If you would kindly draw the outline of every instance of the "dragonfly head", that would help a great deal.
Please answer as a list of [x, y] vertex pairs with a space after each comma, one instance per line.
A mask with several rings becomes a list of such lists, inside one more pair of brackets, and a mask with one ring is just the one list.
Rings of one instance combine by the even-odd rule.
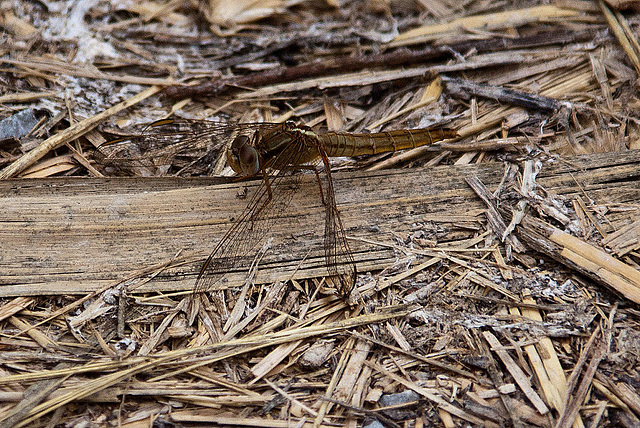
[[245, 135], [238, 135], [233, 141], [230, 148], [227, 151], [227, 161], [234, 171], [239, 174], [245, 176], [251, 176], [257, 174], [260, 168], [258, 152], [250, 143], [250, 138]]

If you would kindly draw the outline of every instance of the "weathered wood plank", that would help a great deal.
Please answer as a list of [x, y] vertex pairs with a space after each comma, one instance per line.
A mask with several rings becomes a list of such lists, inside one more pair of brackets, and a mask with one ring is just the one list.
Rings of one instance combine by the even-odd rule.
[[[224, 183], [219, 179], [138, 178], [134, 179], [60, 179], [0, 181], [0, 240], [0, 296], [85, 293], [115, 282], [142, 268], [171, 261], [178, 253], [189, 261], [165, 270], [137, 290], [187, 290], [192, 288], [201, 262], [247, 203], [238, 197], [239, 190], [246, 186], [250, 196], [256, 182]], [[372, 173], [356, 172], [334, 174], [338, 203], [360, 272], [386, 267], [397, 258], [387, 247], [364, 243], [361, 239], [391, 243], [395, 232], [404, 236], [416, 222], [434, 221], [448, 232], [444, 240], [470, 237], [474, 230], [457, 225], [462, 218], [471, 223], [483, 220], [484, 207], [464, 181], [465, 176], [475, 174], [492, 190], [501, 181], [504, 164], [495, 163], [476, 166], [446, 166], [425, 170], [397, 170]], [[323, 213], [314, 176], [306, 176], [289, 210], [273, 229], [273, 247], [261, 263], [257, 281], [289, 278], [294, 271], [297, 279], [324, 275], [322, 242]], [[537, 181], [551, 191], [569, 196], [586, 193], [600, 203], [638, 203], [639, 199], [640, 150], [575, 157], [547, 163]], [[229, 285], [238, 284], [246, 274], [239, 272], [229, 277]]]

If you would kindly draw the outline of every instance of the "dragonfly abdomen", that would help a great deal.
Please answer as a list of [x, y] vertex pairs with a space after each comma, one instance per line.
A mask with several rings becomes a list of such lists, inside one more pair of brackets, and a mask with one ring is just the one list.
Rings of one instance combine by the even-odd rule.
[[437, 142], [442, 140], [457, 137], [456, 131], [444, 128], [430, 129], [398, 130], [378, 133], [364, 134], [335, 133], [331, 132], [319, 135], [329, 156], [348, 156], [369, 155], [413, 148]]

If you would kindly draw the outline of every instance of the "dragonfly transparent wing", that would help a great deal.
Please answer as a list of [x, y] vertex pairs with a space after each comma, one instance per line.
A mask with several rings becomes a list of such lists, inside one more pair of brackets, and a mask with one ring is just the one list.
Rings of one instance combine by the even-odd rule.
[[155, 122], [149, 125], [140, 133], [108, 141], [99, 148], [100, 152], [97, 160], [104, 165], [120, 169], [145, 168], [148, 172], [142, 175], [163, 175], [168, 173], [170, 167], [174, 167], [174, 174], [186, 173], [188, 168], [200, 161], [208, 166], [193, 171], [197, 173], [205, 173], [211, 170], [210, 164], [216, 163], [216, 159], [223, 158], [226, 150], [236, 136], [242, 134], [251, 135], [258, 129], [268, 129], [282, 125], [269, 123], [241, 123], [200, 120], [176, 119], [169, 119]]
[[329, 160], [328, 156], [322, 145], [318, 145], [318, 149], [320, 157], [324, 165], [325, 179], [323, 184], [325, 197], [325, 223], [324, 246], [327, 268], [335, 284], [337, 290], [343, 297], [347, 298], [354, 287], [357, 273], [352, 253], [350, 249], [337, 205], [335, 199], [335, 193]]
[[[214, 289], [221, 284], [226, 274], [232, 271], [245, 270], [249, 268], [255, 252], [260, 243], [264, 242], [267, 234], [288, 206], [299, 186], [300, 174], [294, 168], [274, 171], [271, 175], [264, 174], [258, 188], [253, 195], [244, 211], [236, 220], [230, 229], [218, 243], [205, 262], [196, 281], [195, 292], [201, 292]], [[284, 151], [279, 155], [277, 161], [296, 166], [299, 162], [298, 157], [303, 151], [303, 142], [294, 138], [291, 142], [293, 149]]]
[[280, 132], [276, 127], [282, 128], [284, 139], [290, 140], [286, 146], [269, 155], [268, 165], [278, 165], [279, 169], [269, 172], [261, 170], [262, 179], [246, 208], [211, 252], [200, 272], [194, 290], [200, 292], [216, 288], [228, 273], [248, 269], [256, 250], [274, 224], [286, 209], [299, 186], [300, 169], [316, 169], [314, 164], [301, 165], [311, 157], [322, 159], [324, 170], [322, 185], [325, 205], [325, 227], [324, 246], [327, 266], [339, 292], [344, 295], [349, 293], [355, 279], [355, 267], [335, 201], [335, 197], [327, 153], [320, 140], [309, 133], [271, 123], [226, 123], [220, 122], [177, 119], [160, 121], [152, 124], [139, 134], [107, 142], [102, 149], [108, 159], [121, 162], [127, 165], [135, 164], [149, 168], [171, 165], [181, 156], [196, 158], [201, 158], [214, 151], [220, 157], [238, 135], [247, 135], [250, 139], [257, 133]]
[[290, 132], [291, 143], [273, 160], [272, 164], [290, 166], [279, 170], [272, 176], [265, 176], [245, 210], [232, 227], [214, 249], [203, 266], [197, 281], [196, 288], [197, 292], [215, 288], [229, 270], [245, 269], [249, 267], [258, 244], [264, 240], [266, 234], [285, 211], [300, 185], [301, 169], [318, 171], [313, 163], [302, 165], [301, 159], [308, 159], [309, 150], [317, 153], [316, 158], [321, 158], [324, 164], [324, 177], [321, 181], [325, 207], [325, 222], [324, 241], [325, 257], [328, 270], [340, 294], [347, 297], [355, 281], [356, 270], [336, 204], [328, 157], [317, 139], [300, 132]]

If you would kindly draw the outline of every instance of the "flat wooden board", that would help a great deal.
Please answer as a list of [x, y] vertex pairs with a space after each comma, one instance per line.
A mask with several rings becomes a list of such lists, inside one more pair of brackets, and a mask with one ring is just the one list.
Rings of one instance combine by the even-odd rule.
[[[1, 296], [86, 293], [117, 282], [155, 264], [155, 277], [132, 291], [192, 290], [201, 263], [245, 206], [244, 187], [249, 197], [257, 182], [221, 183], [220, 179], [137, 178], [133, 179], [60, 179], [0, 181], [2, 206], [0, 259], [3, 265], [0, 292]], [[413, 229], [428, 229], [428, 223], [447, 229], [447, 240], [472, 237], [483, 218], [485, 207], [466, 184], [465, 177], [476, 175], [493, 190], [504, 174], [505, 164], [494, 163], [477, 166], [444, 166], [426, 170], [394, 170], [371, 173], [360, 172], [334, 173], [336, 197], [359, 272], [383, 269], [404, 255], [390, 248], [396, 237], [405, 237]], [[273, 227], [271, 248], [261, 262], [256, 281], [267, 282], [279, 279], [319, 277], [325, 275], [323, 251], [323, 209], [314, 176], [305, 177], [289, 209]], [[548, 190], [562, 195], [586, 195], [602, 204], [638, 201], [639, 194], [637, 178], [640, 173], [640, 150], [618, 153], [595, 154], [547, 161], [537, 181]], [[246, 276], [246, 272], [230, 273], [228, 286], [239, 285]], [[264, 242], [256, 242], [256, 252]]]

